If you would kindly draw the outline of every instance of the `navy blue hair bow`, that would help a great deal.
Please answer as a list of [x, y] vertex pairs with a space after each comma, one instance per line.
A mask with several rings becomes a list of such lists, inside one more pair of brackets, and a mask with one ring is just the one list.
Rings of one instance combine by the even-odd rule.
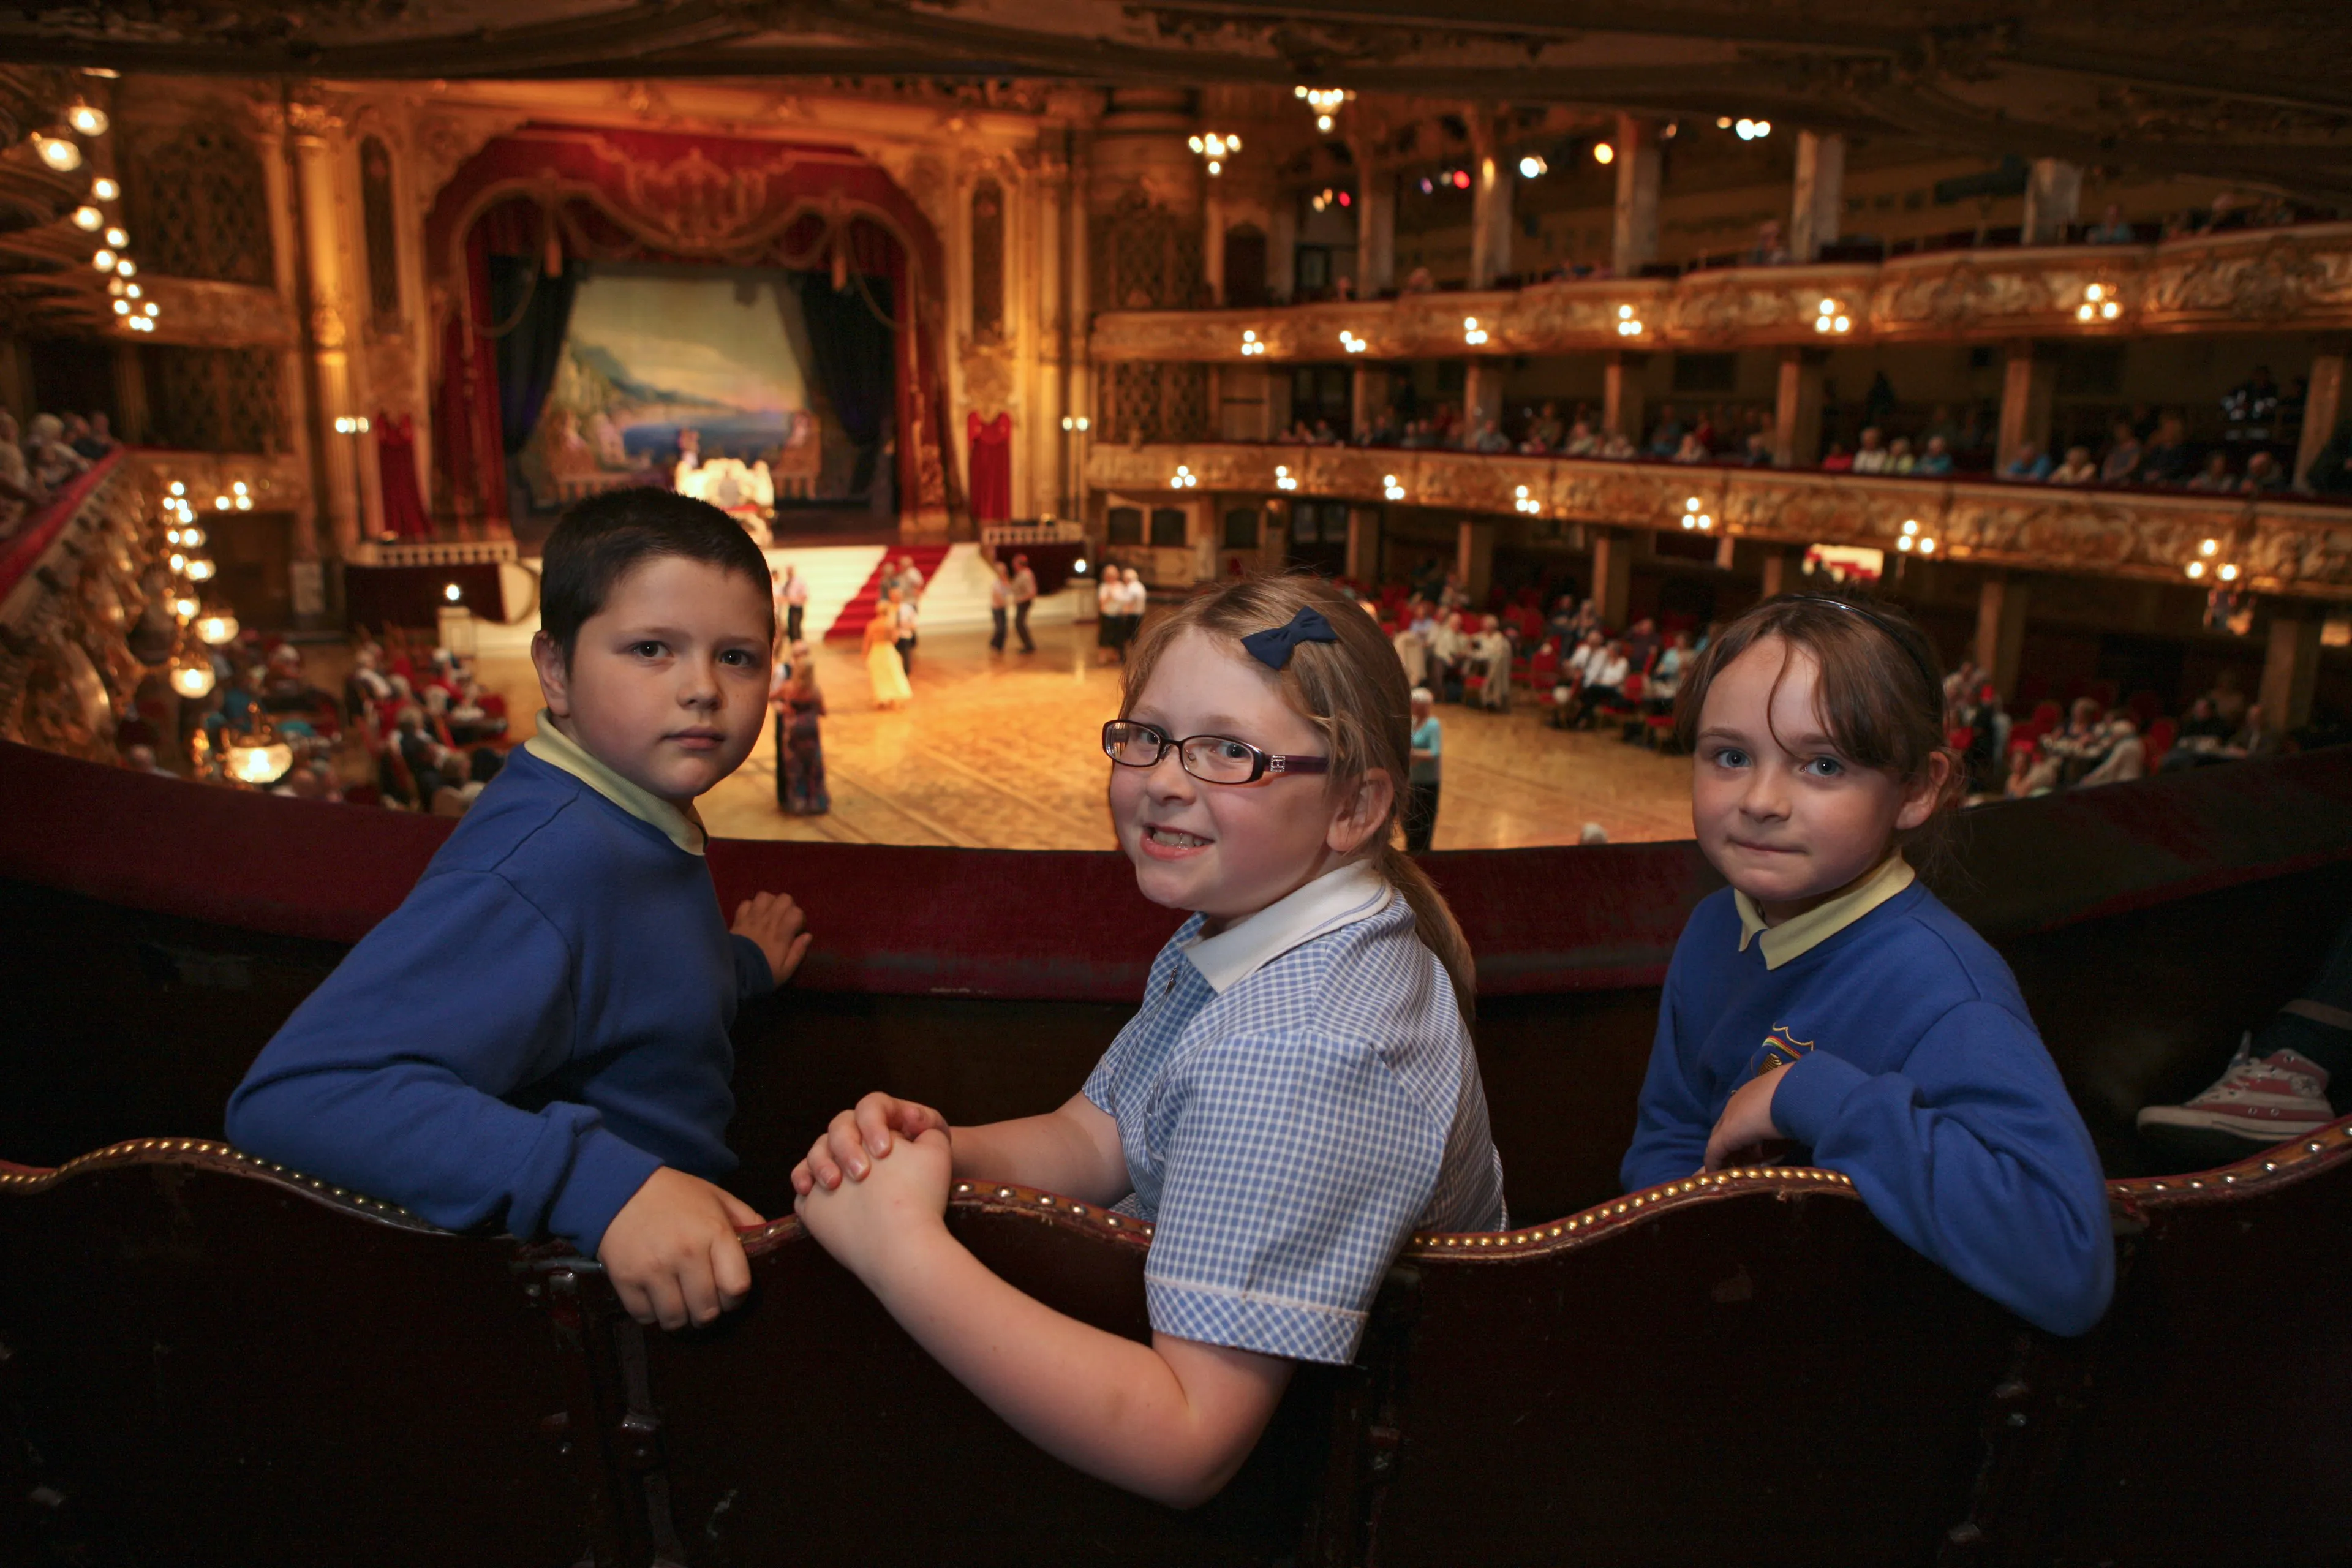
[[1323, 615], [1312, 606], [1299, 609], [1287, 625], [1250, 634], [1241, 638], [1244, 650], [1272, 669], [1280, 670], [1286, 668], [1297, 647], [1304, 642], [1337, 643], [1340, 639]]

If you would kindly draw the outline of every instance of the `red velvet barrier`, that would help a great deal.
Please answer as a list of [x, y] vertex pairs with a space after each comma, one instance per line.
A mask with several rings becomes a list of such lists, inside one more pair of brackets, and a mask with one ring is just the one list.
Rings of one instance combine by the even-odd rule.
[[67, 521], [111, 471], [126, 458], [120, 447], [94, 462], [89, 468], [55, 494], [49, 501], [27, 517], [17, 533], [0, 547], [0, 598], [5, 598], [57, 539]]
[[[451, 827], [446, 821], [382, 810], [259, 795], [97, 766], [30, 748], [0, 744], [0, 875], [137, 908], [286, 935], [352, 942], [399, 902]], [[761, 889], [790, 890], [807, 909], [817, 941], [797, 984], [814, 990], [1130, 1002], [1177, 916], [1141, 899], [1123, 857], [1107, 853], [993, 851], [718, 839], [709, 853], [719, 896], [726, 907]], [[1961, 870], [1941, 883], [1953, 907], [1996, 941], [2352, 858], [2352, 748], [1987, 808], [1961, 819]], [[1719, 883], [1690, 841], [1654, 844], [1437, 854], [1425, 861], [1454, 905], [1477, 957], [1482, 995], [1533, 994], [1658, 984], [1690, 907]]]

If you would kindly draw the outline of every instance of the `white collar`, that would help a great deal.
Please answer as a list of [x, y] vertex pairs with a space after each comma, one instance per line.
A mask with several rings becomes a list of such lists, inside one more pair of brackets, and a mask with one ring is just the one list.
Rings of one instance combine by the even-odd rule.
[[1396, 895], [1370, 860], [1356, 860], [1335, 868], [1213, 937], [1193, 939], [1183, 951], [1213, 990], [1221, 994], [1298, 945], [1382, 911]]

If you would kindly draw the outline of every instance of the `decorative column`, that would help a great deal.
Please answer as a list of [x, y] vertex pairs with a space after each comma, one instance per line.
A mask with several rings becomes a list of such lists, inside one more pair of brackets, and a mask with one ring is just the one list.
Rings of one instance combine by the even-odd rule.
[[2031, 341], [2019, 340], [2008, 343], [1999, 433], [1998, 463], [2006, 466], [2029, 443], [2046, 455], [2053, 422], [2056, 368], [2055, 360]]
[[300, 212], [299, 245], [309, 315], [303, 324], [318, 399], [316, 416], [319, 459], [313, 467], [314, 480], [332, 532], [336, 555], [347, 557], [354, 552], [362, 531], [356, 437], [333, 430], [333, 420], [361, 414], [353, 396], [348, 344], [344, 259], [339, 232], [332, 140], [341, 129], [341, 120], [322, 105], [292, 100], [287, 107]]
[[1619, 115], [1614, 163], [1617, 176], [1612, 265], [1616, 278], [1638, 278], [1643, 267], [1656, 259], [1659, 247], [1659, 207], [1661, 168], [1659, 121], [1622, 114]]
[[1973, 659], [2005, 702], [2014, 697], [2031, 597], [2030, 580], [2021, 575], [1995, 572], [1987, 574], [1980, 586], [1978, 620], [1973, 650]]
[[1464, 413], [1471, 434], [1475, 434], [1479, 426], [1487, 419], [1500, 420], [1503, 410], [1502, 390], [1507, 364], [1500, 360], [1482, 359], [1469, 362], [1465, 374]]
[[1799, 549], [1769, 544], [1763, 550], [1759, 564], [1760, 593], [1762, 597], [1770, 598], [1793, 590], [1801, 577], [1802, 552]]
[[[317, 522], [318, 481], [312, 458], [315, 443], [311, 389], [299, 331], [278, 356], [281, 394], [287, 419], [283, 433], [294, 471], [304, 477], [298, 492], [284, 500], [291, 513], [289, 599], [297, 620], [310, 622], [324, 616], [328, 607], [323, 567], [320, 563]], [[298, 323], [301, 317], [292, 191], [286, 150], [287, 111], [274, 95], [270, 101], [252, 103], [247, 123], [264, 175], [264, 203], [270, 226], [274, 288], [286, 321]]]
[[[2343, 397], [2347, 346], [2342, 338], [2330, 339], [2315, 356], [2308, 376], [2306, 402], [2294, 473], [2294, 483], [2298, 489], [2310, 489], [2311, 470], [2321, 449], [2328, 443], [2344, 414]], [[2332, 481], [2341, 483], [2341, 476], [2329, 476]]]
[[2270, 619], [2266, 656], [2259, 690], [2264, 727], [2275, 732], [2289, 732], [2309, 722], [2316, 678], [2322, 624], [2318, 605], [2296, 605], [2290, 609], [2284, 602]]
[[1359, 297], [1370, 299], [1395, 287], [1394, 240], [1396, 190], [1393, 172], [1381, 167], [1376, 155], [1380, 139], [1360, 132], [1351, 140], [1351, 151], [1358, 174], [1354, 206], [1358, 237], [1357, 281]]
[[1349, 514], [1345, 574], [1359, 584], [1376, 584], [1379, 579], [1381, 510], [1374, 507], [1352, 507]]
[[1821, 456], [1823, 367], [1826, 358], [1824, 351], [1799, 347], [1783, 349], [1780, 361], [1772, 456], [1775, 468], [1809, 468], [1817, 465]]
[[1620, 630], [1625, 627], [1630, 608], [1630, 578], [1636, 542], [1632, 531], [1619, 528], [1600, 528], [1592, 531], [1593, 564], [1591, 595], [1597, 615], [1604, 626]]
[[1370, 430], [1389, 400], [1389, 375], [1385, 367], [1360, 363], [1353, 367], [1351, 380], [1351, 438], [1360, 438]]
[[1514, 236], [1512, 205], [1513, 183], [1499, 152], [1496, 125], [1496, 106], [1484, 103], [1475, 106], [1469, 115], [1474, 152], [1472, 174], [1474, 201], [1470, 287], [1475, 289], [1491, 288], [1497, 278], [1512, 272], [1512, 243]]
[[1603, 426], [1607, 431], [1620, 433], [1639, 446], [1645, 431], [1645, 386], [1648, 355], [1636, 353], [1612, 353], [1604, 366]]
[[2079, 165], [2048, 158], [2035, 160], [2031, 166], [2025, 199], [2021, 243], [2027, 246], [2058, 245], [2065, 242], [2067, 226], [2075, 220], [2080, 202], [2083, 171]]
[[1794, 262], [1806, 263], [1818, 260], [1822, 246], [1838, 239], [1846, 147], [1843, 136], [1801, 132], [1799, 135], [1791, 216], [1788, 246]]
[[1223, 201], [1217, 180], [1208, 182], [1203, 200], [1202, 271], [1204, 282], [1212, 307], [1222, 307], [1226, 304], [1225, 254], [1224, 235], [1226, 221]]
[[1492, 584], [1492, 563], [1496, 530], [1494, 523], [1465, 520], [1457, 525], [1457, 552], [1455, 572], [1472, 605], [1483, 604]]

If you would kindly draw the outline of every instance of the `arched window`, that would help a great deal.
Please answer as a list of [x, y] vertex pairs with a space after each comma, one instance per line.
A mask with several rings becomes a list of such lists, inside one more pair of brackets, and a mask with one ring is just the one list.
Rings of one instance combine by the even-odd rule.
[[402, 318], [392, 159], [388, 149], [379, 138], [370, 135], [362, 142], [359, 153], [362, 212], [370, 307], [373, 322], [379, 329], [397, 329]]

